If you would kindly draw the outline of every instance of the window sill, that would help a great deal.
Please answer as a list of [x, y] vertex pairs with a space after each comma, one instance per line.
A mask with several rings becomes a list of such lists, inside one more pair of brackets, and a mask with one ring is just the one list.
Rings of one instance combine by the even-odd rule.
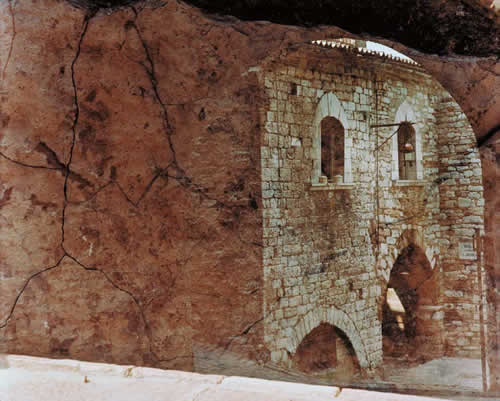
[[396, 186], [402, 187], [417, 186], [423, 186], [425, 185], [425, 181], [423, 180], [393, 180], [393, 185]]
[[314, 183], [316, 184], [311, 184], [310, 190], [313, 191], [324, 191], [345, 190], [349, 190], [354, 188], [355, 184], [353, 183], [325, 183], [319, 184], [321, 183]]

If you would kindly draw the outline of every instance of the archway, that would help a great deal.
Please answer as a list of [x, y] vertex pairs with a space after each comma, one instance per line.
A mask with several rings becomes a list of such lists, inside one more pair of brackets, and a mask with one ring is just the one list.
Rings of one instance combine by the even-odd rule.
[[412, 243], [401, 251], [392, 268], [382, 309], [382, 326], [384, 359], [391, 359], [422, 362], [442, 356], [442, 342], [441, 335], [443, 327], [439, 296], [440, 290], [437, 272], [432, 269], [425, 254], [420, 247]]
[[294, 364], [299, 370], [308, 374], [318, 374], [327, 375], [338, 380], [349, 379], [360, 373], [360, 365], [353, 347], [345, 333], [333, 325], [323, 322], [316, 327], [309, 333], [305, 336], [299, 345], [293, 358]]

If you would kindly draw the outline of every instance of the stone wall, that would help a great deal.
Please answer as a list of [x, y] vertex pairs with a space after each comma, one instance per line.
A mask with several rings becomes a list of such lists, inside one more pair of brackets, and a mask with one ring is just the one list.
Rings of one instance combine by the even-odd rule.
[[[425, 254], [432, 269], [432, 278], [440, 288], [443, 278], [440, 266], [441, 212], [446, 206], [440, 200], [440, 172], [436, 102], [444, 92], [420, 67], [369, 55], [360, 56], [348, 51], [310, 46], [277, 63], [266, 66], [260, 77], [268, 101], [261, 114], [263, 127], [261, 153], [264, 239], [265, 315], [265, 342], [272, 352], [272, 361], [292, 366], [291, 356], [304, 336], [321, 322], [329, 322], [344, 331], [352, 344], [362, 367], [375, 367], [382, 359], [380, 309], [392, 267], [399, 253], [409, 245], [419, 246]], [[342, 184], [321, 184], [318, 180], [318, 123], [327, 115], [337, 117], [345, 128], [345, 171]], [[391, 135], [397, 127], [370, 127], [400, 122], [407, 118], [414, 122], [417, 135], [417, 181], [398, 181], [394, 171], [394, 141]], [[420, 341], [427, 346], [429, 358], [443, 355], [444, 333], [428, 332]], [[423, 307], [420, 318], [437, 320], [437, 327], [443, 328], [443, 304], [438, 303]], [[469, 147], [474, 147], [474, 137], [466, 129], [462, 134]], [[451, 347], [450, 354], [460, 354], [460, 350]], [[470, 169], [480, 181], [480, 172]], [[472, 287], [470, 297], [478, 294]]]
[[[458, 355], [470, 357], [480, 357], [480, 306], [484, 299], [485, 294], [480, 293], [478, 280], [482, 280], [481, 287], [485, 289], [485, 274], [481, 250], [482, 237], [484, 232], [484, 203], [481, 170], [481, 162], [477, 148], [472, 145], [473, 132], [464, 115], [456, 103], [449, 97], [442, 97], [436, 108], [437, 124], [439, 132], [440, 190], [441, 213], [439, 221], [441, 232], [441, 268], [443, 272], [443, 287], [442, 300], [444, 308], [444, 323], [446, 335], [445, 348], [446, 355]], [[484, 307], [483, 317], [487, 322], [487, 311]]]

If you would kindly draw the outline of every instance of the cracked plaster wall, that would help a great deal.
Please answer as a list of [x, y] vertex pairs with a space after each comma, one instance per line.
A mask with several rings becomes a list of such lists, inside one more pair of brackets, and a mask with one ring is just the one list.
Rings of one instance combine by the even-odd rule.
[[[125, 9], [110, 16], [86, 14], [62, 2], [3, 2], [0, 27], [11, 42], [2, 41], [1, 156], [0, 160], [2, 225], [1, 351], [187, 369], [194, 369], [194, 347], [236, 348], [244, 355], [260, 352], [251, 343], [259, 328], [251, 325], [260, 319], [260, 214], [253, 159], [255, 155], [252, 133], [255, 114], [250, 84], [235, 80], [242, 72], [236, 62], [236, 48], [217, 52], [218, 45], [205, 40], [207, 34], [223, 37], [225, 29], [196, 23], [200, 17], [174, 3], [161, 9]], [[166, 17], [170, 30], [158, 32], [153, 27], [164, 26]], [[199, 50], [180, 44], [180, 35]]]

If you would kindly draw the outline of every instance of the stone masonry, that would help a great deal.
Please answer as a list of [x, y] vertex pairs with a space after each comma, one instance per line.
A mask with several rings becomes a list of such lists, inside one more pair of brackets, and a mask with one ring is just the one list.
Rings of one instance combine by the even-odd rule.
[[[423, 307], [419, 317], [433, 321], [433, 328], [421, 340], [430, 358], [448, 355], [479, 357], [479, 307], [481, 299], [475, 279], [481, 261], [463, 261], [458, 256], [459, 239], [475, 244], [476, 229], [482, 232], [483, 205], [480, 162], [473, 133], [465, 117], [437, 83], [416, 64], [393, 59], [353, 48], [310, 45], [293, 52], [283, 59], [265, 66], [259, 74], [266, 101], [261, 113], [263, 130], [261, 148], [263, 213], [265, 305], [265, 341], [274, 362], [292, 367], [291, 357], [304, 337], [322, 322], [330, 323], [343, 331], [350, 340], [362, 368], [375, 368], [383, 358], [380, 310], [393, 264], [402, 250], [410, 245], [419, 247], [426, 255], [439, 290], [439, 302]], [[333, 116], [343, 124], [345, 139], [344, 175], [339, 183], [320, 183], [318, 166], [320, 161], [318, 125], [325, 116]], [[399, 122], [412, 121], [416, 138], [416, 180], [399, 180], [397, 165], [397, 135], [393, 135]]]

